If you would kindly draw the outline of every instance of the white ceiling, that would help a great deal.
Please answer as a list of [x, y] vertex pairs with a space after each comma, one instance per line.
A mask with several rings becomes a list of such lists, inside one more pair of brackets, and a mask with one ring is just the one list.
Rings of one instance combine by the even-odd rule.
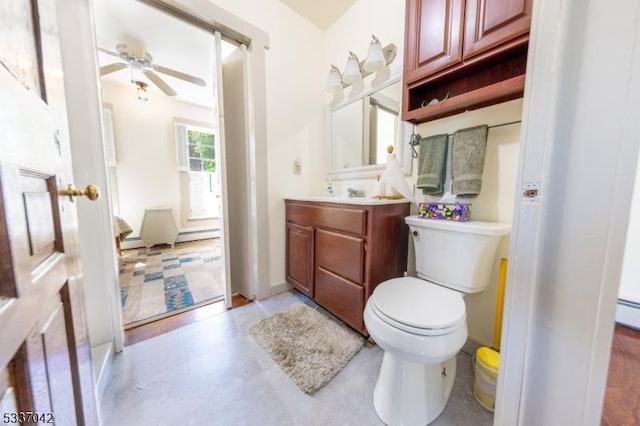
[[[97, 46], [115, 52], [117, 43], [139, 44], [153, 57], [153, 63], [199, 77], [207, 83], [204, 88], [170, 76], [158, 73], [160, 77], [178, 93], [176, 99], [207, 106], [213, 106], [212, 74], [214, 69], [214, 36], [202, 30], [165, 14], [134, 0], [94, 0]], [[135, 86], [131, 81], [131, 71], [127, 68], [101, 77], [102, 82], [131, 86], [132, 96], [136, 96]], [[133, 78], [149, 84], [148, 95], [151, 101], [158, 96], [166, 96], [142, 74], [135, 74]], [[98, 51], [99, 66], [115, 63], [120, 59]]]
[[327, 29], [353, 5], [358, 0], [279, 0], [299, 14], [323, 30]]
[[[137, 44], [153, 57], [153, 63], [202, 78], [208, 84], [203, 88], [170, 76], [158, 75], [177, 92], [175, 99], [207, 106], [213, 106], [212, 74], [214, 69], [214, 39], [212, 35], [135, 0], [94, 0], [97, 46], [114, 52], [118, 43]], [[358, 0], [279, 0], [324, 31]], [[127, 68], [104, 76], [100, 79], [105, 83], [124, 85], [131, 87], [132, 96], [136, 96], [136, 88], [132, 82], [131, 69]], [[133, 79], [144, 81], [149, 85], [148, 94], [151, 102], [156, 96], [166, 96], [142, 74], [134, 74]], [[99, 65], [104, 66], [120, 60], [103, 52], [98, 52]], [[223, 57], [236, 48], [223, 41]]]

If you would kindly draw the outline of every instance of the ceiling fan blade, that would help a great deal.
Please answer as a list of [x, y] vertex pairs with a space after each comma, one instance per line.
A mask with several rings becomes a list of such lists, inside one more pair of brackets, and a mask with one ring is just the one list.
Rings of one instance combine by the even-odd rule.
[[123, 63], [115, 63], [111, 64], [100, 67], [100, 75], [103, 76], [110, 73], [123, 69], [127, 67], [127, 64]]
[[119, 53], [114, 52], [104, 48], [98, 47], [97, 46], [97, 50], [98, 50], [104, 53], [108, 54], [112, 56], [118, 57], [120, 56]]
[[158, 65], [154, 65], [154, 67], [158, 72], [178, 78], [186, 81], [203, 87], [206, 86], [205, 81], [197, 77], [187, 74], [181, 72], [176, 70]]
[[178, 94], [174, 90], [155, 73], [149, 70], [144, 70], [143, 72], [145, 76], [146, 76], [168, 96], [175, 96]]

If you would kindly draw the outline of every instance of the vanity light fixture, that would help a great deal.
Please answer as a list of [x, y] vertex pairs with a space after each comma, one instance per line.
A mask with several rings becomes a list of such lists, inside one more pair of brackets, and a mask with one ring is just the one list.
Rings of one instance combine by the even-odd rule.
[[383, 52], [382, 46], [379, 40], [375, 35], [372, 35], [372, 40], [370, 44], [368, 54], [363, 65], [363, 69], [368, 72], [372, 73], [377, 71], [383, 68], [387, 65], [387, 62]]
[[347, 61], [343, 75], [343, 82], [348, 85], [352, 84], [358, 81], [362, 78], [362, 71], [359, 60], [356, 54], [350, 51], [349, 53], [349, 57]]
[[326, 90], [333, 93], [337, 91], [342, 88], [343, 80], [342, 75], [339, 70], [335, 65], [331, 65], [330, 73], [329, 73], [326, 84]]
[[346, 87], [359, 81], [363, 78], [375, 72], [382, 70], [395, 59], [397, 50], [396, 46], [392, 43], [383, 48], [378, 38], [372, 35], [372, 40], [370, 44], [366, 61], [360, 62], [356, 54], [350, 51], [348, 59], [343, 73], [340, 73], [338, 68], [332, 65], [327, 79], [326, 88], [327, 92], [337, 93], [341, 89]]

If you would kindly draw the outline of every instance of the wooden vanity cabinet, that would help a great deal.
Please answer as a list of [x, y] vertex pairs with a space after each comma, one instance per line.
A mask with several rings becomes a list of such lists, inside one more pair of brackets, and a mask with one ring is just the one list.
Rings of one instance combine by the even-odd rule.
[[286, 200], [286, 281], [314, 300], [363, 335], [368, 335], [363, 320], [363, 311], [368, 298], [379, 283], [395, 277], [402, 277], [406, 268], [408, 236], [408, 228], [403, 219], [409, 215], [409, 203], [366, 205]]
[[[524, 80], [532, 5], [532, 0], [406, 0], [405, 50], [403, 108], [403, 120], [415, 123], [420, 123], [477, 108], [520, 97], [524, 90]], [[436, 104], [428, 105], [434, 99], [438, 100]]]

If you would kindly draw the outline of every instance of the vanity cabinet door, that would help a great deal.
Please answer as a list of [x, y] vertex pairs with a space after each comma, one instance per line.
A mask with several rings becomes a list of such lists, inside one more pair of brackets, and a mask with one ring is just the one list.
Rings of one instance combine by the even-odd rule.
[[286, 249], [287, 253], [286, 258], [286, 278], [289, 283], [293, 285], [300, 291], [310, 297], [314, 296], [313, 276], [314, 264], [314, 229], [310, 226], [303, 226], [288, 222], [286, 223]]
[[406, 10], [406, 35], [404, 81], [408, 83], [418, 80], [461, 62], [462, 56], [464, 1], [460, 0], [408, 0]]
[[503, 51], [511, 49], [515, 45], [526, 43], [531, 23], [532, 0], [467, 0], [465, 16], [464, 59], [472, 57], [481, 53], [490, 51], [493, 56]]

